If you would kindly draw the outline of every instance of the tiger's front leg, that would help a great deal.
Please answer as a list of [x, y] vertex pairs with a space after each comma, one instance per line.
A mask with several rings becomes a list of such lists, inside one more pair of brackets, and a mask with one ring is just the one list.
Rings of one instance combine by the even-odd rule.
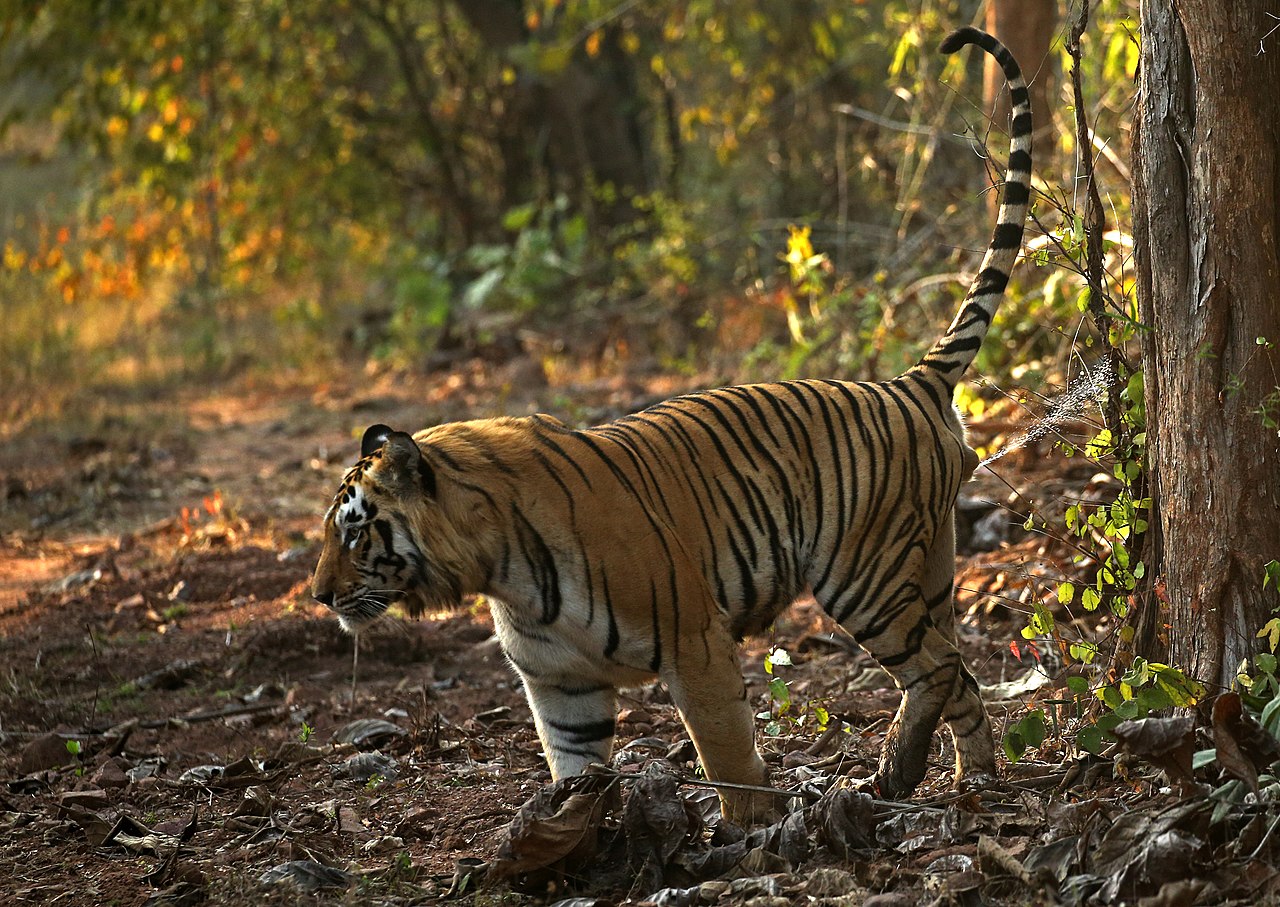
[[[714, 623], [702, 635], [682, 640], [677, 664], [663, 673], [663, 679], [697, 750], [708, 780], [755, 786], [767, 785], [767, 768], [755, 747], [753, 715], [738, 660], [737, 645], [722, 624]], [[777, 801], [771, 794], [726, 788], [718, 788], [723, 815], [731, 821], [743, 825], [757, 824], [772, 819]]]
[[608, 765], [616, 726], [616, 690], [612, 686], [584, 683], [576, 685], [562, 679], [553, 682], [546, 679], [534, 678], [520, 671], [538, 734], [553, 778], [557, 780], [582, 773], [588, 765], [595, 763]]

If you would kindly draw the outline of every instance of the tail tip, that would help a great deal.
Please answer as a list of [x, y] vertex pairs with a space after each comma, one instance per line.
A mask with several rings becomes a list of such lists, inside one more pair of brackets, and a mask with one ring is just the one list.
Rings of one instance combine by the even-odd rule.
[[942, 41], [938, 48], [940, 53], [947, 54], [954, 53], [966, 45], [978, 42], [983, 35], [982, 31], [970, 26], [964, 26], [953, 31]]

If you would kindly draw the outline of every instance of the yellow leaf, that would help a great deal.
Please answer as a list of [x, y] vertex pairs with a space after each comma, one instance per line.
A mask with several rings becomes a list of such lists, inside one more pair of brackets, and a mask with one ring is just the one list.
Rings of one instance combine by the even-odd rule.
[[785, 260], [794, 268], [801, 268], [814, 254], [810, 238], [811, 230], [810, 226], [798, 227], [790, 224]]

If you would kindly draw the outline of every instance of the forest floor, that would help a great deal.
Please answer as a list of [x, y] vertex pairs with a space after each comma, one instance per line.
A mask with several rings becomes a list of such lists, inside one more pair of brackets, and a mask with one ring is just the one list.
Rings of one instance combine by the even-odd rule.
[[[959, 793], [950, 789], [950, 743], [937, 736], [926, 781], [907, 803], [881, 803], [843, 783], [871, 774], [898, 697], [885, 675], [803, 601], [741, 655], [759, 727], [774, 786], [794, 792], [785, 821], [747, 837], [718, 821], [713, 792], [698, 784], [691, 747], [661, 685], [624, 693], [613, 772], [552, 787], [522, 694], [496, 645], [484, 602], [417, 621], [389, 618], [363, 634], [354, 666], [352, 641], [308, 594], [323, 512], [342, 472], [356, 457], [358, 431], [375, 421], [412, 429], [453, 418], [549, 411], [573, 423], [594, 424], [697, 385], [696, 380], [647, 376], [547, 383], [530, 364], [475, 362], [446, 377], [345, 378], [322, 387], [226, 387], [104, 407], [93, 418], [21, 431], [0, 449], [0, 903], [72, 905], [362, 903], [547, 904], [575, 896], [574, 904], [1027, 903], [1275, 903], [1275, 810], [1238, 808], [1224, 818], [1201, 791], [1174, 786], [1144, 764], [1075, 757], [1061, 738], [1003, 771], [998, 787]], [[1040, 441], [1011, 454], [966, 489], [965, 520], [977, 519], [958, 561], [961, 650], [984, 684], [998, 735], [1034, 701], [1054, 698], [1024, 649], [1012, 650], [1031, 602], [1075, 569], [1065, 547], [1022, 529], [1016, 489], [1050, 509], [1106, 479]], [[793, 664], [773, 668], [788, 684], [791, 708], [782, 716], [763, 663], [770, 647], [786, 649]], [[973, 426], [978, 443], [999, 446], [1019, 425], [997, 415]], [[848, 733], [820, 733], [820, 708]]]

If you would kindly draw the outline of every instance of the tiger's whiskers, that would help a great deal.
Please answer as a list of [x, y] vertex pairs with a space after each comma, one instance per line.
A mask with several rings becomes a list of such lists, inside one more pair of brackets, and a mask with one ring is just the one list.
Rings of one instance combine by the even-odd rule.
[[357, 679], [358, 657], [360, 636], [358, 632], [353, 634], [353, 657], [351, 687], [350, 714], [354, 716], [354, 712], [356, 697]]

